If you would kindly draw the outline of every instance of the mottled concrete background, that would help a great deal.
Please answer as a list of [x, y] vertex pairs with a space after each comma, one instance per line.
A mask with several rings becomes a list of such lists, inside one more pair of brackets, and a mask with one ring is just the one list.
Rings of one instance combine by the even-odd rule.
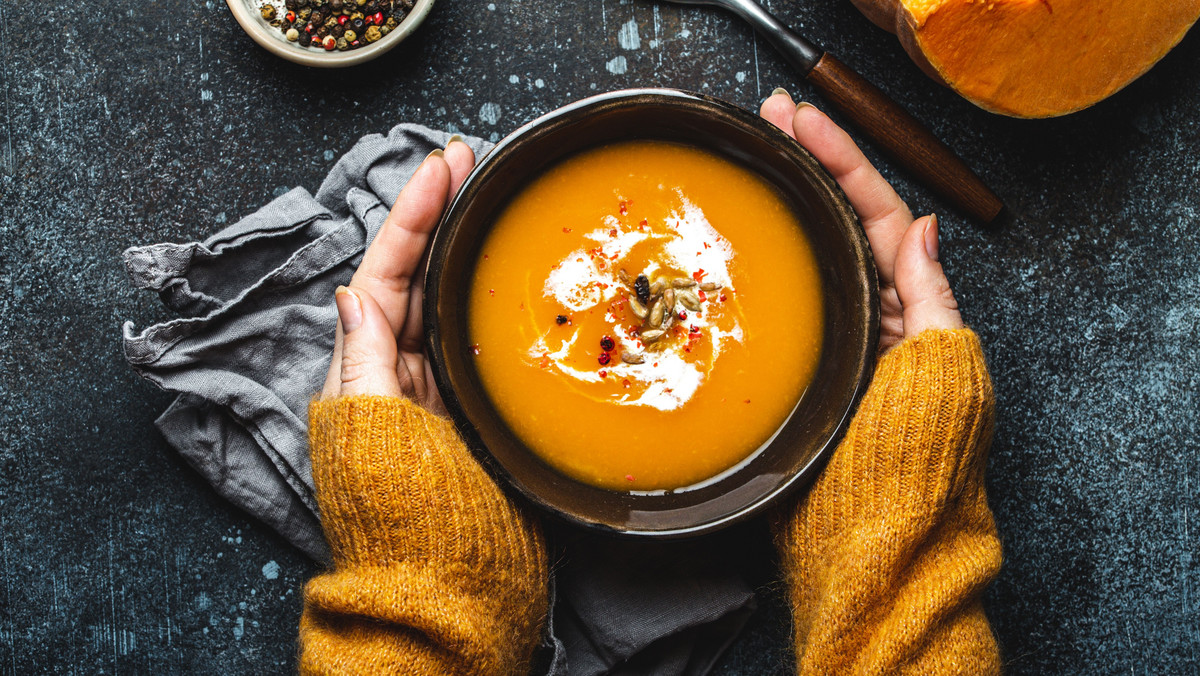
[[[316, 72], [284, 63], [252, 44], [219, 1], [0, 2], [0, 300], [4, 397], [0, 397], [0, 673], [271, 673], [291, 668], [301, 585], [314, 568], [277, 536], [226, 505], [164, 445], [151, 423], [171, 398], [136, 379], [122, 360], [118, 335], [122, 319], [144, 325], [165, 315], [155, 298], [128, 288], [118, 255], [129, 244], [199, 239], [293, 186], [315, 188], [334, 160], [360, 136], [406, 120], [496, 138], [541, 113], [590, 93], [630, 86], [667, 85], [702, 91], [753, 108], [779, 84], [806, 98], [815, 97], [762, 42], [724, 13], [639, 0], [440, 2], [419, 35], [372, 65], [341, 73]], [[968, 320], [984, 337], [998, 392], [999, 419], [990, 470], [991, 499], [1005, 544], [1005, 567], [985, 599], [1012, 673], [1196, 673], [1200, 638], [1200, 524], [1195, 521], [1200, 363], [1200, 37], [1195, 31], [1147, 76], [1097, 108], [1057, 121], [1016, 121], [980, 111], [920, 75], [894, 40], [869, 24], [845, 0], [772, 1], [772, 10], [884, 87], [966, 157], [1022, 217], [1000, 233], [982, 232], [883, 162], [881, 168], [919, 213], [937, 209], [943, 220], [943, 258]], [[781, 674], [788, 671], [787, 620], [764, 546], [766, 607], [721, 665], [723, 674]], [[747, 539], [762, 544], [762, 532], [749, 527]]]

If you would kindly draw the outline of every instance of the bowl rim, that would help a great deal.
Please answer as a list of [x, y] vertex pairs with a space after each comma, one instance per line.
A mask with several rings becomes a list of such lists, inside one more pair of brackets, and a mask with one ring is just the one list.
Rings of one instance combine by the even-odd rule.
[[[759, 514], [786, 495], [812, 482], [836, 447], [841, 443], [874, 375], [880, 327], [880, 313], [877, 274], [866, 233], [848, 198], [829, 172], [811, 153], [786, 133], [746, 109], [708, 95], [672, 88], [635, 88], [606, 92], [578, 100], [528, 121], [500, 140], [477, 162], [446, 209], [429, 245], [423, 287], [422, 320], [434, 379], [453, 424], [477, 460], [507, 492], [514, 493], [560, 521], [595, 532], [644, 539], [674, 539], [700, 536], [740, 523]], [[724, 114], [731, 115], [788, 144], [810, 161], [816, 180], [832, 193], [838, 211], [849, 219], [853, 235], [849, 242], [858, 258], [865, 262], [868, 289], [866, 351], [846, 409], [821, 447], [798, 469], [771, 490], [723, 516], [689, 526], [666, 529], [625, 528], [582, 518], [561, 508], [524, 485], [490, 452], [453, 389], [437, 322], [440, 291], [436, 282], [440, 280], [451, 241], [450, 226], [460, 208], [473, 197], [479, 177], [511, 147], [529, 134], [562, 117], [614, 103], [660, 102], [668, 103], [699, 102]], [[580, 482], [560, 473], [566, 481]], [[549, 472], [559, 471], [546, 465]]]
[[330, 52], [302, 49], [274, 35], [277, 31], [264, 24], [260, 15], [250, 9], [249, 3], [253, 0], [226, 0], [227, 5], [239, 25], [257, 44], [273, 54], [287, 60], [307, 66], [322, 68], [337, 68], [353, 66], [372, 60], [389, 51], [415, 31], [430, 13], [435, 0], [415, 0], [413, 9], [397, 27], [375, 43], [345, 52], [334, 51]]

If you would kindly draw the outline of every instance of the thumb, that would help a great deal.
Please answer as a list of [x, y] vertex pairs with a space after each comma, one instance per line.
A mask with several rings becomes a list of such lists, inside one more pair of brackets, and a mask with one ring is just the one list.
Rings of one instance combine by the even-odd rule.
[[938, 258], [938, 222], [935, 214], [916, 220], [909, 226], [900, 243], [895, 265], [894, 282], [903, 311], [904, 334], [906, 338], [913, 337], [927, 329], [955, 329], [963, 326], [956, 301]]
[[366, 395], [401, 396], [401, 391], [397, 374], [397, 344], [385, 314], [370, 294], [362, 290], [339, 287], [335, 295], [336, 303], [344, 334], [340, 371], [341, 388], [339, 393], [343, 396]]

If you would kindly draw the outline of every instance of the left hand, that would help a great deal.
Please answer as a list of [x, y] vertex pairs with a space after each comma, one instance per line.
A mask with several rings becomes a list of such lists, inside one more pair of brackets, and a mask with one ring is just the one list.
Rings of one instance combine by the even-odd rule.
[[425, 355], [422, 317], [423, 289], [422, 259], [430, 236], [450, 200], [474, 166], [474, 152], [462, 141], [453, 138], [444, 151], [435, 151], [426, 158], [403, 189], [347, 287], [339, 287], [335, 295], [339, 316], [334, 351], [322, 394], [324, 398], [359, 395], [406, 396], [433, 412], [444, 413], [444, 408], [432, 376], [431, 365]]

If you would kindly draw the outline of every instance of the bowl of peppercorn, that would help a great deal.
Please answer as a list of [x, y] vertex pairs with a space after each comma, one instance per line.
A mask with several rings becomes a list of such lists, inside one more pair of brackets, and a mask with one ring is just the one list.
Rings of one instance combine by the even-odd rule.
[[[481, 158], [456, 195], [433, 236], [424, 283], [423, 323], [434, 378], [451, 419], [474, 455], [510, 493], [570, 524], [628, 537], [675, 538], [705, 534], [751, 517], [812, 481], [843, 436], [874, 371], [879, 329], [877, 274], [862, 225], [834, 178], [796, 141], [754, 113], [710, 97], [668, 88], [613, 91], [570, 104], [516, 129]], [[800, 354], [811, 355], [808, 380], [781, 377]], [[793, 284], [785, 267], [811, 255], [810, 277]], [[715, 361], [740, 358], [733, 343], [717, 348], [718, 332], [744, 337], [746, 361]], [[772, 261], [750, 257], [755, 236]], [[806, 242], [812, 254], [787, 254], [794, 242]], [[779, 344], [755, 342], [767, 336], [776, 325]], [[718, 215], [720, 199], [729, 199], [726, 216]], [[802, 310], [810, 292], [821, 301]]]
[[434, 0], [227, 0], [227, 4], [238, 23], [255, 42], [272, 53], [285, 59], [308, 66], [329, 68], [346, 67], [369, 61], [388, 51], [416, 30], [428, 14]]

